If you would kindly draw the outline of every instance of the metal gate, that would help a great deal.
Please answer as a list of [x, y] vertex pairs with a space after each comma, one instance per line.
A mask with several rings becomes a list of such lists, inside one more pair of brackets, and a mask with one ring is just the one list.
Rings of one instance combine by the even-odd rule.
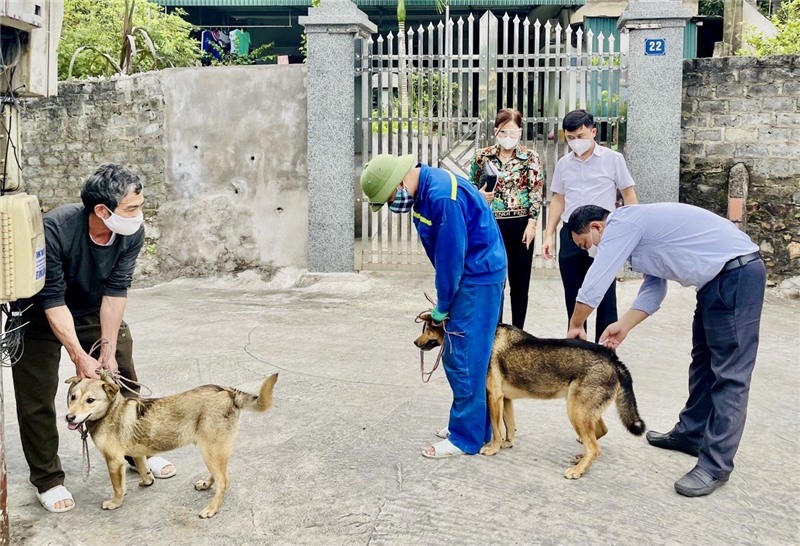
[[[360, 83], [361, 114], [357, 119], [357, 136], [360, 131], [362, 165], [380, 153], [413, 154], [417, 160], [467, 177], [476, 150], [493, 142], [492, 125], [498, 108], [513, 107], [523, 113], [523, 141], [539, 153], [548, 181], [559, 158], [568, 151], [559, 127], [565, 114], [576, 108], [586, 108], [596, 116], [599, 143], [621, 151], [625, 138], [626, 103], [621, 98], [625, 77], [624, 60], [614, 36], [595, 35], [552, 22], [496, 16], [488, 11], [477, 20], [472, 16], [406, 30], [404, 55], [399, 53], [399, 37], [392, 33], [363, 41], [356, 55], [356, 81]], [[356, 269], [427, 270], [431, 267], [412, 225], [411, 214], [396, 215], [383, 207], [378, 213], [372, 213], [358, 191], [357, 212]], [[535, 247], [534, 268], [555, 268], [557, 263], [541, 258], [542, 229], [547, 225], [546, 203], [541, 213]], [[407, 81], [407, 98], [404, 102], [401, 81]]]

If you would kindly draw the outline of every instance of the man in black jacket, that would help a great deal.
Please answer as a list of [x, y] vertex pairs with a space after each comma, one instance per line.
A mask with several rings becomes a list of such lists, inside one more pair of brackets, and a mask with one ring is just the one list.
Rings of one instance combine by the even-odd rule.
[[[97, 369], [103, 367], [135, 381], [136, 377], [132, 356], [132, 338], [123, 317], [136, 260], [144, 242], [142, 182], [136, 174], [121, 165], [103, 164], [85, 183], [81, 193], [83, 204], [64, 205], [45, 214], [43, 219], [46, 243], [46, 279], [44, 287], [33, 299], [17, 303], [20, 310], [32, 305], [25, 317], [29, 322], [24, 334], [24, 354], [12, 370], [22, 446], [30, 471], [30, 481], [37, 489], [37, 497], [49, 512], [63, 512], [74, 508], [72, 496], [63, 484], [65, 477], [58, 454], [59, 439], [56, 418], [55, 398], [59, 383], [59, 366], [61, 347], [65, 348], [79, 377], [97, 378]], [[166, 478], [175, 475], [175, 468], [163, 458], [154, 457], [148, 463], [156, 478]], [[99, 339], [107, 340], [95, 355], [89, 354], [91, 346]]]

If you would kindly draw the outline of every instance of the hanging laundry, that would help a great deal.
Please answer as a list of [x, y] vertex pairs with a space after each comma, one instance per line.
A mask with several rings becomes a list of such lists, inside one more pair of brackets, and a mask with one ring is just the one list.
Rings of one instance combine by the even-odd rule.
[[249, 54], [251, 40], [249, 32], [236, 29], [230, 32], [231, 46], [231, 52], [240, 56], [245, 56]]
[[213, 31], [204, 30], [201, 34], [201, 47], [203, 52], [211, 55], [216, 59], [220, 59], [220, 50], [212, 44], [216, 44], [216, 41], [214, 38]]

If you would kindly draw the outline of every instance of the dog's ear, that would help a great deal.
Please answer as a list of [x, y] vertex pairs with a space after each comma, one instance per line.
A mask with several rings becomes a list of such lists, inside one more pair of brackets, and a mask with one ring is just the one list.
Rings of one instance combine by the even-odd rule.
[[108, 380], [103, 383], [103, 389], [109, 399], [115, 398], [120, 391], [120, 388], [113, 380], [109, 381]]
[[65, 383], [70, 385], [70, 387], [78, 383], [83, 379], [77, 376], [75, 376], [65, 380]]
[[425, 311], [421, 313], [420, 313], [417, 318], [419, 322], [425, 322], [429, 323], [432, 322], [431, 311]]

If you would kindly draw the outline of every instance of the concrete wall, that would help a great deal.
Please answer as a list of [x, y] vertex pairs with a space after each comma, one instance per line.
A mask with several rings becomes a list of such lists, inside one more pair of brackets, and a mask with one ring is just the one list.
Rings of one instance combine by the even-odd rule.
[[742, 163], [746, 166], [750, 180], [747, 204], [747, 232], [760, 247], [772, 277], [777, 278], [800, 275], [800, 56], [776, 56], [767, 58], [735, 57], [686, 61], [684, 65], [683, 127], [680, 200], [701, 206], [722, 214], [726, 213], [729, 171], [734, 164]]
[[22, 116], [24, 174], [27, 191], [39, 196], [45, 209], [79, 200], [80, 186], [96, 165], [108, 161], [126, 164], [141, 175], [145, 183], [148, 244], [140, 260], [139, 275], [165, 277], [257, 269], [266, 272], [281, 266], [306, 267], [307, 204], [305, 67], [297, 65], [283, 66], [258, 66], [167, 70], [118, 79], [60, 84], [58, 98], [25, 101]]

